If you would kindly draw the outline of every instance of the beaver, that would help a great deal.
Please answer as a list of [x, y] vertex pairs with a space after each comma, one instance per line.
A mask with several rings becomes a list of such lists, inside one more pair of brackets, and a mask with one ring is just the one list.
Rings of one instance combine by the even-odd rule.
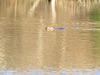
[[48, 31], [54, 31], [55, 29], [55, 27], [46, 27], [45, 29]]

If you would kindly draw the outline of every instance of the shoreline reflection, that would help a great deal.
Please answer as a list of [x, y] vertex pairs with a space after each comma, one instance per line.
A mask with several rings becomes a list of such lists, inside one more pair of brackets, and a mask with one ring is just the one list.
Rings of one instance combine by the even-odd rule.
[[[99, 73], [99, 69], [98, 64], [95, 63], [96, 54], [94, 52], [93, 54], [94, 48], [94, 40], [92, 31], [88, 30], [90, 28], [94, 28], [91, 26], [98, 26], [98, 31], [100, 26], [95, 22], [91, 18], [91, 14], [94, 10], [94, 7], [99, 4], [96, 0], [92, 1], [88, 0], [89, 1], [77, 0], [61, 0], [63, 1], [58, 0], [54, 0], [49, 3], [48, 4], [46, 0], [17, 0], [1, 0], [0, 3], [0, 54], [0, 63], [5, 63], [0, 65], [3, 68], [0, 68], [0, 73], [3, 74], [20, 74], [24, 75], [26, 73], [27, 75], [32, 74], [32, 75], [45, 74], [49, 75], [53, 74], [64, 75], [68, 74], [69, 75], [74, 74], [89, 75], [93, 75], [91, 74], [98, 75]], [[58, 27], [58, 29], [60, 29], [59, 27], [68, 27], [68, 29], [66, 28], [63, 30], [59, 30], [53, 31], [54, 28], [51, 30], [54, 32], [46, 32], [45, 27]], [[96, 60], [96, 62], [98, 61], [100, 60]]]

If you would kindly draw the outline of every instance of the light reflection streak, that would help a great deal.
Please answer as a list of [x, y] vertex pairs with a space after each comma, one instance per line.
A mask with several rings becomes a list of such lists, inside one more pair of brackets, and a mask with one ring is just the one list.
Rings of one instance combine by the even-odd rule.
[[[7, 40], [3, 37], [3, 33], [1, 33], [0, 36], [0, 69], [2, 69], [6, 67], [6, 63], [7, 65], [5, 58], [4, 60], [5, 57], [5, 53], [4, 55], [5, 51], [5, 46], [4, 45], [6, 41]], [[0, 28], [0, 30], [1, 30], [1, 29]], [[3, 32], [3, 31], [2, 30], [2, 32]]]
[[67, 46], [66, 43], [66, 38], [65, 40], [66, 37], [65, 32], [66, 34], [65, 30], [62, 34], [63, 36], [60, 38], [62, 39], [61, 42], [62, 49], [60, 50], [62, 51], [61, 54], [60, 66], [58, 67], [63, 68], [67, 65], [66, 63], [66, 59], [65, 61], [66, 57]]
[[32, 7], [29, 9], [29, 15], [31, 16], [34, 12], [40, 1], [41, 0], [36, 0]]
[[55, 25], [56, 18], [56, 14], [55, 5], [55, 2], [57, 1], [53, 0], [51, 2], [51, 7], [52, 11], [51, 9], [52, 13], [52, 20]]
[[39, 25], [39, 29], [38, 33], [39, 31], [38, 36], [38, 47], [37, 51], [39, 52], [37, 52], [38, 64], [40, 68], [43, 64], [43, 49], [44, 51], [43, 46], [43, 22], [42, 24], [43, 19], [41, 17], [40, 21], [41, 25]]
[[17, 4], [19, 4], [17, 2], [19, 1], [15, 0], [15, 11], [14, 15], [16, 19], [16, 17], [17, 13], [16, 15], [17, 11], [17, 6], [18, 8]]

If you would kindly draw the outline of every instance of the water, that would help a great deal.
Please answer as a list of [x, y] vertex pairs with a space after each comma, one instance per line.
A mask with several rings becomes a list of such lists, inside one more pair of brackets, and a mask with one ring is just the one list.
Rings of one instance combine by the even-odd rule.
[[[99, 39], [100, 35], [100, 30], [99, 32], [100, 24], [100, 15], [99, 6], [100, 8], [99, 0], [95, 0], [91, 2], [90, 1], [90, 0], [82, 2], [81, 0], [61, 0], [63, 1], [56, 0], [58, 1], [52, 0], [54, 1], [49, 2], [46, 0], [1, 0], [0, 3], [0, 75], [100, 75], [100, 45]], [[44, 28], [49, 26], [52, 27], [64, 27], [69, 29], [60, 30], [48, 31], [47, 32]]]

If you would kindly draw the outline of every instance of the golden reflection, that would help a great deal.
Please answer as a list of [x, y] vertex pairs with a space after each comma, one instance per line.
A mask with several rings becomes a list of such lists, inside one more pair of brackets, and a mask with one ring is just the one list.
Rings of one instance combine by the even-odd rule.
[[54, 25], [55, 23], [56, 17], [56, 13], [55, 4], [55, 0], [52, 0], [51, 3], [51, 7], [52, 11], [51, 9], [52, 13], [52, 19]]
[[[92, 56], [93, 55], [91, 50], [93, 50], [93, 41], [92, 35], [90, 31], [84, 31], [80, 29], [78, 30], [73, 29], [73, 27], [85, 27], [89, 26], [88, 22], [82, 21], [84, 19], [89, 21], [91, 19], [90, 18], [87, 14], [91, 13], [93, 9], [92, 9], [96, 3], [100, 2], [100, 0], [93, 0], [91, 3], [91, 0], [85, 1], [87, 0], [61, 0], [63, 1], [57, 0], [52, 0], [50, 4], [43, 0], [1, 0], [0, 9], [0, 26], [4, 25], [4, 28], [0, 27], [0, 29], [4, 29], [1, 32], [0, 37], [3, 39], [0, 39], [0, 64], [4, 62], [8, 62], [3, 65], [0, 65], [5, 67], [9, 69], [10, 68], [17, 69], [15, 68], [20, 68], [24, 70], [27, 68], [31, 69], [31, 71], [35, 67], [41, 69], [44, 67], [46, 69], [50, 68], [51, 69], [55, 70], [66, 68], [71, 69], [71, 71], [73, 71], [72, 69], [81, 69], [79, 68], [86, 69], [93, 69], [94, 64], [93, 61], [94, 60]], [[69, 29], [63, 30], [56, 30], [53, 32], [47, 32], [44, 28], [49, 26], [53, 27], [66, 27]]]
[[35, 10], [39, 4], [40, 0], [36, 0], [32, 6], [29, 10], [29, 15], [32, 16]]
[[19, 1], [15, 0], [15, 17], [16, 19], [17, 8], [18, 6], [17, 7], [18, 3], [17, 2]]
[[44, 47], [43, 43], [44, 45], [43, 39], [44, 41], [43, 36], [43, 31], [44, 27], [43, 29], [44, 26], [42, 22], [43, 22], [42, 16], [40, 20], [41, 24], [39, 27], [38, 35], [37, 46], [38, 50], [37, 48], [37, 55], [38, 65], [40, 69], [43, 65], [43, 57]]
[[[7, 39], [4, 38], [2, 32], [0, 35], [0, 70], [4, 69], [5, 68], [7, 64], [5, 58], [4, 60], [5, 56], [5, 47], [4, 49], [5, 41]], [[0, 29], [0, 31], [1, 31], [1, 30]]]
[[[61, 69], [66, 67], [68, 64], [67, 65], [66, 60], [69, 61], [68, 58], [69, 60], [68, 54], [69, 56], [69, 52], [67, 46], [68, 48], [67, 44], [68, 43], [64, 41], [66, 41], [65, 37], [66, 38], [65, 32], [66, 34], [65, 30], [62, 34], [63, 36], [61, 38], [61, 47], [62, 45], [61, 52], [61, 56], [59, 69], [60, 67]], [[66, 57], [67, 57], [67, 58], [66, 59]]]
[[[88, 38], [92, 36], [83, 37], [85, 36], [81, 35], [81, 31], [77, 30], [79, 31], [75, 30], [77, 31], [72, 30], [68, 30], [67, 33], [65, 32], [62, 37], [63, 41], [62, 39], [62, 60], [61, 58], [62, 62], [61, 60], [62, 64], [60, 64], [65, 66], [63, 67], [70, 68], [88, 68], [93, 65], [92, 63], [93, 59], [91, 58], [92, 52], [91, 51], [92, 45], [90, 39]], [[88, 33], [86, 34], [84, 35], [91, 35]], [[65, 37], [67, 40], [64, 40]], [[73, 32], [70, 34], [68, 33]], [[63, 64], [66, 63], [65, 65]], [[71, 37], [72, 36], [74, 37]], [[85, 40], [82, 40], [83, 39]]]

